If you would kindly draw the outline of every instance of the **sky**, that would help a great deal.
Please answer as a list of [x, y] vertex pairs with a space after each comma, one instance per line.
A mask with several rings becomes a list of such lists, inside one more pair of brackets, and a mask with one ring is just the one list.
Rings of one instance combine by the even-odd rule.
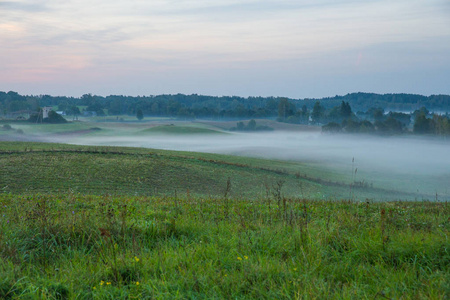
[[136, 0], [34, 0], [0, 1], [0, 91], [14, 91], [24, 94], [40, 94], [78, 96], [88, 93], [99, 95], [122, 95], [193, 94], [239, 96], [283, 96], [293, 98], [319, 98], [356, 92], [434, 94], [450, 94], [450, 0], [368, 0], [364, 1], [338, 0]]

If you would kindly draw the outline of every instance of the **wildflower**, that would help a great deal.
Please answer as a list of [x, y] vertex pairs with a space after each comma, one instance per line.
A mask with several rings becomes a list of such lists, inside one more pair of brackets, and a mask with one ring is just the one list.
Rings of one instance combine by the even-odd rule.
[[247, 261], [248, 257], [248, 256], [244, 256], [244, 257]]
[[237, 257], [237, 258], [240, 262], [242, 259], [241, 257]]
[[96, 287], [94, 285], [93, 290], [96, 290]]
[[137, 280], [136, 285], [139, 285], [139, 282]]
[[106, 282], [102, 281], [101, 280], [100, 285], [104, 285], [104, 283]]
[[297, 268], [293, 268], [293, 271], [297, 271]]
[[135, 256], [134, 258], [136, 262], [139, 262], [140, 259]]
[[108, 282], [105, 284], [110, 285], [111, 285], [111, 282]]

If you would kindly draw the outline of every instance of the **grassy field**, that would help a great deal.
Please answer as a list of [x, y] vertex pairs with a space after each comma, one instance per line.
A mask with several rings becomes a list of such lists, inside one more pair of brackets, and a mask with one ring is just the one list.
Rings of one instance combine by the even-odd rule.
[[170, 125], [164, 125], [152, 127], [141, 131], [141, 133], [171, 134], [174, 135], [197, 134], [224, 134], [226, 133], [220, 131], [207, 128], [199, 124], [200, 125], [194, 126], [176, 126], [172, 124]]
[[0, 220], [0, 299], [279, 299], [448, 299], [450, 295], [450, 206], [446, 203], [420, 202], [379, 202], [319, 201], [272, 196], [253, 201], [231, 199], [225, 196], [219, 199], [196, 197], [181, 199], [176, 197], [90, 196], [68, 192], [63, 194], [22, 196], [9, 194], [0, 194], [1, 215]]
[[[450, 295], [450, 207], [446, 201], [391, 201], [397, 199], [412, 199], [425, 196], [407, 194], [392, 190], [351, 185], [337, 173], [305, 163], [190, 152], [169, 151], [139, 148], [85, 146], [60, 144], [0, 141], [0, 299], [448, 299]], [[91, 127], [80, 128], [84, 134], [99, 134]], [[106, 125], [101, 130], [103, 136], [108, 129]]]
[[290, 162], [223, 155], [188, 152], [169, 151], [138, 148], [79, 146], [59, 144], [12, 142], [0, 142], [0, 164], [3, 170], [0, 174], [0, 190], [5, 193], [27, 194], [42, 193], [58, 193], [70, 191], [80, 193], [102, 195], [106, 194], [115, 195], [177, 196], [186, 198], [189, 194], [205, 197], [220, 197], [225, 194], [228, 179], [231, 185], [228, 195], [235, 198], [261, 198], [279, 192], [286, 196], [314, 199], [347, 199], [360, 200], [371, 199], [382, 200], [422, 198], [427, 195], [408, 194], [398, 191], [366, 186], [355, 186], [348, 182], [343, 181], [339, 174], [315, 168], [300, 162]]
[[[33, 162], [47, 159], [41, 154], [33, 154], [29, 162], [26, 154], [18, 154], [13, 161], [6, 161], [4, 165], [15, 171], [15, 164], [23, 164], [39, 175], [34, 177], [50, 176], [51, 180], [55, 180], [52, 168], [60, 160], [62, 165], [74, 165], [68, 178], [61, 174], [55, 179], [62, 182], [57, 185], [48, 186], [42, 178], [38, 181], [20, 184], [21, 189], [65, 189], [71, 186], [81, 192], [100, 191], [102, 184], [113, 193], [134, 191], [139, 195], [155, 195], [157, 191], [166, 194], [177, 192], [185, 193], [188, 188], [195, 193], [199, 191], [204, 195], [221, 194], [219, 187], [224, 186], [227, 179], [232, 177], [234, 196], [259, 196], [266, 193], [267, 188], [282, 180], [285, 194], [291, 196], [305, 196], [315, 199], [339, 199], [343, 198], [389, 200], [407, 199], [412, 200], [450, 200], [448, 163], [412, 167], [420, 157], [412, 158], [409, 149], [404, 149], [405, 156], [410, 156], [409, 163], [393, 160], [388, 149], [394, 139], [372, 138], [384, 146], [377, 150], [370, 147], [353, 155], [353, 148], [345, 145], [345, 137], [333, 139], [339, 146], [325, 142], [331, 138], [319, 138], [318, 127], [279, 123], [271, 120], [257, 120], [258, 124], [270, 126], [276, 130], [272, 134], [280, 137], [271, 144], [272, 135], [226, 132], [228, 128], [237, 122], [216, 122], [208, 121], [196, 122], [159, 118], [146, 118], [140, 122], [132, 119], [122, 122], [115, 117], [89, 118], [61, 125], [45, 124], [33, 124], [26, 122], [11, 122], [11, 130], [3, 130], [3, 122], [0, 127], [0, 141], [38, 141], [103, 146], [126, 146], [226, 153], [233, 153], [235, 157], [212, 154], [197, 154], [154, 151], [150, 149], [133, 151], [128, 149], [126, 153], [134, 152], [136, 156], [112, 155], [102, 158], [103, 170], [108, 167], [112, 174], [103, 174], [102, 166], [86, 153], [82, 156], [75, 153], [57, 154], [51, 162], [48, 171], [38, 171]], [[160, 167], [161, 160], [148, 161], [146, 153], [156, 153], [170, 157], [168, 165], [162, 166], [164, 181], [156, 180], [156, 174], [150, 175], [144, 172], [144, 168]], [[99, 180], [85, 184], [83, 174], [93, 169]], [[365, 153], [384, 151], [386, 156], [371, 160]], [[173, 177], [177, 184], [164, 186], [164, 182], [170, 183], [170, 176], [181, 166], [180, 172]], [[277, 146], [296, 139], [297, 134], [302, 140], [285, 148]], [[218, 174], [213, 173], [215, 165], [204, 160], [219, 161], [221, 167]], [[441, 154], [431, 154], [426, 157], [441, 157], [445, 160], [444, 147], [440, 147]], [[214, 179], [205, 181], [206, 188], [199, 184], [204, 174]], [[172, 158], [182, 156], [186, 158], [176, 167]], [[382, 167], [372, 163], [377, 159], [381, 162], [391, 160], [390, 164], [385, 163]], [[22, 175], [11, 172], [12, 177], [3, 179], [9, 182]], [[311, 141], [318, 140], [315, 151], [308, 147]], [[333, 151], [341, 152], [345, 148], [345, 154], [333, 158]], [[121, 172], [127, 172], [125, 179], [115, 180]], [[279, 159], [253, 160], [248, 156]], [[430, 142], [425, 139], [417, 142], [414, 147]], [[187, 159], [189, 156], [203, 160], [201, 169], [198, 160]], [[329, 155], [315, 158], [315, 152]], [[355, 182], [366, 186], [353, 188]], [[121, 167], [117, 164], [126, 157]], [[194, 177], [188, 177], [192, 169]], [[352, 157], [357, 160], [353, 167]], [[267, 172], [260, 169], [282, 172]], [[73, 145], [72, 150], [81, 149]], [[142, 163], [138, 166], [138, 155]], [[7, 146], [0, 144], [0, 150]], [[21, 152], [26, 146], [19, 146]], [[323, 148], [318, 146], [325, 141]], [[153, 177], [142, 182], [146, 177]], [[309, 139], [302, 138], [309, 135]], [[261, 143], [254, 141], [268, 141]]]

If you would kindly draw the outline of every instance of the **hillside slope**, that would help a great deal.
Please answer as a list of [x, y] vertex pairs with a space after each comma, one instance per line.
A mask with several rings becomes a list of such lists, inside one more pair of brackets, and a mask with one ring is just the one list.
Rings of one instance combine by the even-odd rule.
[[[299, 163], [202, 153], [169, 151], [137, 148], [81, 146], [57, 144], [9, 142], [0, 142], [0, 163], [2, 170], [0, 177], [0, 190], [5, 193], [64, 193], [69, 191], [87, 194], [138, 195], [176, 195], [182, 197], [193, 195], [218, 197], [229, 196], [237, 198], [258, 198], [279, 195], [318, 199], [338, 199], [347, 198], [362, 199], [369, 198], [377, 200], [392, 199], [410, 199], [418, 196], [423, 197], [428, 195], [414, 195], [372, 187], [357, 187], [338, 181], [333, 174], [310, 169], [307, 165]], [[232, 186], [227, 191], [228, 179]]]

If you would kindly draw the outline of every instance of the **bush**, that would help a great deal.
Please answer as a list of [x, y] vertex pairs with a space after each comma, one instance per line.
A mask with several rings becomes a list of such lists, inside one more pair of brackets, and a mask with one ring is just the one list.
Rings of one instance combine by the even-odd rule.
[[341, 127], [338, 123], [334, 122], [331, 122], [326, 125], [322, 126], [322, 132], [336, 133], [341, 131]]
[[67, 121], [65, 118], [58, 114], [54, 111], [50, 111], [48, 114], [48, 118], [45, 118], [43, 121], [47, 123], [57, 124], [60, 123], [67, 123]]

